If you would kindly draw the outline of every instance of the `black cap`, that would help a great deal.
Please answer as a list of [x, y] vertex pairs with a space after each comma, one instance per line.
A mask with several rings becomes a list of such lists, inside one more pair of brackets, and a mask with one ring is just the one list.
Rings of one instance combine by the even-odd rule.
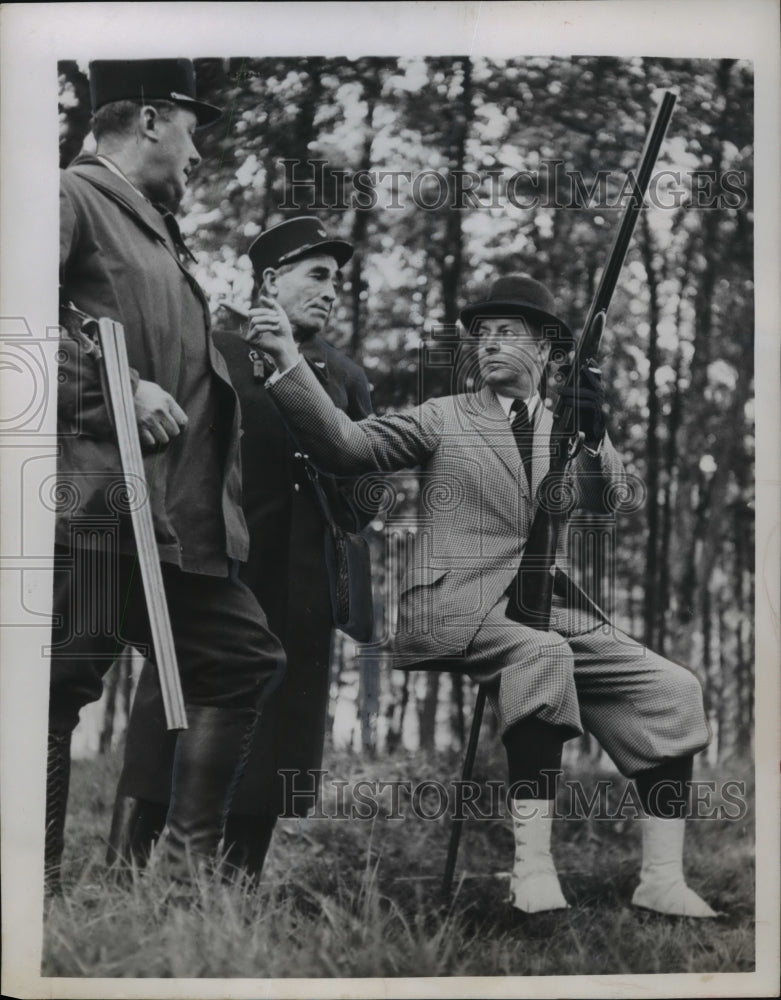
[[574, 338], [568, 326], [556, 313], [553, 295], [544, 285], [526, 274], [512, 274], [496, 280], [483, 300], [465, 307], [460, 314], [461, 321], [468, 332], [474, 322], [484, 318], [495, 317], [527, 316], [541, 322], [543, 336], [563, 344], [574, 345]]
[[193, 62], [188, 59], [149, 59], [145, 60], [98, 60], [90, 62], [89, 69], [91, 103], [93, 112], [107, 104], [122, 100], [145, 102], [160, 100], [170, 101], [194, 112], [199, 128], [211, 124], [221, 118], [221, 109], [195, 99], [196, 89]]
[[319, 220], [314, 217], [302, 216], [283, 222], [265, 231], [253, 242], [248, 251], [256, 275], [259, 279], [266, 268], [276, 268], [315, 254], [325, 254], [333, 257], [340, 268], [349, 261], [353, 254], [353, 246], [345, 241], [330, 238]]

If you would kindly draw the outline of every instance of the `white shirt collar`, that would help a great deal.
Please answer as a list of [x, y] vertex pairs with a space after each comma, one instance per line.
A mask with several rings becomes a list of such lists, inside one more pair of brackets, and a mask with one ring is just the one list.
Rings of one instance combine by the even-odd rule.
[[[534, 393], [525, 400], [529, 414], [530, 421], [533, 423], [537, 409], [541, 402], [541, 398], [538, 393]], [[511, 407], [517, 397], [510, 397], [495, 393], [496, 396], [507, 418], [511, 420]]]
[[142, 198], [146, 201], [150, 200], [134, 185], [130, 182], [126, 176], [111, 160], [104, 156], [96, 154], [96, 158], [107, 167], [110, 171], [123, 180]]

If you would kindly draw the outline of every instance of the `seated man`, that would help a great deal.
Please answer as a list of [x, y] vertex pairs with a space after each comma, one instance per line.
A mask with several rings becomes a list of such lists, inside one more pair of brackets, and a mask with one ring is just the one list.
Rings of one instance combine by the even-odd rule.
[[[710, 742], [700, 684], [691, 672], [656, 655], [604, 621], [593, 608], [568, 606], [560, 596], [555, 600], [550, 631], [535, 630], [510, 620], [504, 613], [538, 500], [537, 491], [548, 466], [552, 417], [541, 401], [539, 389], [553, 340], [571, 346], [571, 334], [556, 312], [551, 292], [525, 274], [497, 279], [486, 300], [463, 309], [461, 321], [477, 343], [480, 383], [475, 391], [427, 401], [415, 409], [353, 423], [335, 408], [300, 357], [287, 316], [271, 298], [252, 311], [247, 339], [272, 357], [281, 375], [268, 390], [314, 461], [329, 473], [348, 475], [421, 466], [429, 480], [461, 484], [458, 509], [421, 508], [419, 528], [401, 592], [395, 649], [410, 665], [446, 659], [487, 687], [506, 749], [510, 785], [521, 791], [512, 808], [516, 845], [510, 892], [514, 906], [527, 913], [567, 907], [550, 854], [552, 782], [548, 773], [560, 769], [563, 742], [589, 728], [624, 775], [633, 777], [648, 817], [643, 820], [643, 868], [633, 904], [660, 912], [697, 917], [715, 916], [710, 907], [686, 885], [682, 870], [685, 805], [658, 794], [661, 781], [689, 787], [693, 756]], [[605, 432], [601, 407], [580, 405], [570, 391], [586, 446], [573, 461], [572, 480], [580, 507], [604, 509], [605, 486], [624, 479], [622, 464]], [[578, 377], [596, 382], [591, 369]]]

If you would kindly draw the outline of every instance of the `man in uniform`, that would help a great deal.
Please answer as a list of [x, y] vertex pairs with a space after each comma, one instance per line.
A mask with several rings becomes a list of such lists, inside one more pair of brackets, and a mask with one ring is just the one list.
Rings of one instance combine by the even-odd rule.
[[[214, 339], [225, 358], [242, 406], [243, 502], [250, 533], [250, 556], [240, 573], [267, 613], [270, 626], [283, 642], [288, 666], [280, 687], [269, 696], [245, 772], [235, 794], [225, 827], [226, 860], [255, 878], [259, 876], [278, 815], [305, 815], [315, 803], [319, 783], [311, 772], [321, 767], [329, 689], [329, 656], [332, 619], [324, 552], [324, 517], [308, 475], [300, 446], [291, 436], [265, 385], [272, 371], [242, 337], [234, 333], [217, 334]], [[258, 292], [274, 298], [289, 316], [298, 348], [331, 401], [353, 421], [367, 416], [372, 411], [369, 384], [362, 369], [321, 337], [336, 299], [339, 271], [353, 255], [351, 245], [329, 237], [317, 218], [300, 217], [282, 223], [261, 234], [249, 249]], [[170, 790], [172, 743], [164, 730], [161, 700], [154, 673], [148, 665], [142, 671], [131, 714], [110, 839], [109, 860], [143, 862], [164, 821]], [[321, 477], [332, 515], [345, 528], [352, 531], [367, 515], [351, 505], [348, 488]], [[280, 770], [299, 772], [294, 782], [283, 782]]]
[[[683, 835], [693, 756], [710, 742], [700, 684], [691, 672], [654, 654], [611, 625], [569, 585], [555, 598], [550, 631], [535, 630], [508, 619], [505, 610], [539, 499], [537, 491], [548, 466], [552, 419], [538, 392], [554, 341], [570, 348], [572, 335], [558, 315], [550, 290], [526, 274], [498, 278], [485, 298], [461, 311], [461, 320], [476, 347], [481, 381], [477, 390], [428, 401], [412, 410], [351, 423], [332, 404], [300, 357], [286, 314], [273, 299], [264, 299], [252, 313], [247, 340], [272, 357], [280, 375], [269, 390], [294, 432], [315, 461], [334, 474], [350, 475], [420, 466], [430, 486], [401, 591], [396, 637], [397, 663], [443, 669], [443, 660], [487, 686], [506, 750], [516, 848], [511, 884], [511, 903], [525, 914], [567, 907], [550, 852], [552, 800], [564, 742], [588, 727], [624, 775], [634, 778], [644, 810], [642, 873], [632, 903], [658, 912], [695, 917], [715, 916], [710, 907], [685, 883], [682, 867]], [[605, 512], [611, 485], [624, 481], [623, 466], [605, 431], [599, 373], [586, 366], [578, 375], [580, 388], [564, 390], [586, 444], [573, 462], [571, 485], [579, 507]]]
[[89, 68], [96, 154], [80, 156], [61, 176], [60, 277], [62, 323], [58, 401], [59, 456], [48, 750], [45, 859], [49, 887], [59, 887], [69, 783], [70, 741], [82, 707], [100, 696], [105, 672], [124, 643], [151, 649], [151, 637], [128, 509], [135, 499], [126, 493], [113, 429], [102, 387], [102, 361], [82, 317], [109, 317], [124, 326], [146, 479], [140, 502], [150, 502], [189, 726], [176, 737], [173, 788], [160, 860], [174, 878], [187, 878], [217, 851], [229, 789], [240, 770], [265, 683], [284, 669], [284, 654], [251, 590], [238, 580], [235, 570], [248, 554], [248, 534], [240, 504], [239, 407], [224, 361], [211, 342], [207, 300], [186, 267], [187, 253], [174, 216], [190, 175], [200, 160], [193, 138], [196, 129], [218, 120], [220, 110], [196, 100], [194, 70], [189, 59], [94, 61]]

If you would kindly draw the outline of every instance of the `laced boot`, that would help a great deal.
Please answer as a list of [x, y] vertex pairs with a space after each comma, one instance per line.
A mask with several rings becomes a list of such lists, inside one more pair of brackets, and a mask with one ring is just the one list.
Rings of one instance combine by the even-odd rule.
[[47, 893], [58, 895], [62, 893], [61, 864], [64, 845], [64, 831], [69, 789], [71, 753], [71, 731], [64, 733], [49, 732], [48, 738], [44, 864], [45, 889]]

